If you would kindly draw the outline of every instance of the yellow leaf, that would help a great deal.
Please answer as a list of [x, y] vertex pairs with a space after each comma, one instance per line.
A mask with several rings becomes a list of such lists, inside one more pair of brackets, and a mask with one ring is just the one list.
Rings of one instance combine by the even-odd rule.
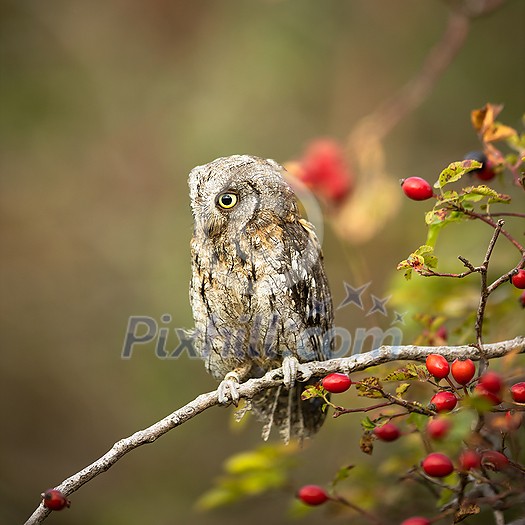
[[477, 132], [484, 133], [484, 131], [493, 125], [494, 121], [497, 116], [501, 111], [503, 109], [503, 105], [495, 105], [487, 103], [483, 108], [471, 111], [471, 119], [473, 126]]
[[508, 126], [502, 124], [497, 121], [490, 126], [485, 129], [482, 134], [484, 142], [492, 142], [507, 139], [516, 135], [517, 135], [516, 130]]

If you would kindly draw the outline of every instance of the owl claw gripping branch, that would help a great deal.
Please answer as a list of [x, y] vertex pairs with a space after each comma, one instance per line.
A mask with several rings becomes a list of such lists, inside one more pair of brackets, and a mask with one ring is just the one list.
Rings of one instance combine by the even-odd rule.
[[[205, 362], [206, 368], [220, 383], [218, 391], [220, 403], [239, 402], [239, 382], [264, 375], [267, 371], [283, 366], [283, 385], [266, 390], [249, 401], [248, 406], [263, 424], [263, 438], [267, 439], [272, 428], [276, 427], [285, 443], [294, 438], [301, 440], [314, 434], [321, 426], [325, 418], [320, 398], [301, 400], [301, 394], [310, 377], [303, 373], [301, 363], [331, 358], [332, 345], [333, 310], [330, 292], [324, 269], [321, 250], [313, 226], [300, 216], [296, 195], [282, 177], [284, 169], [274, 161], [246, 155], [235, 155], [221, 158], [192, 170], [189, 177], [191, 204], [194, 221], [192, 244], [192, 274], [190, 297], [195, 323], [195, 347]], [[298, 376], [304, 382], [296, 383]]]

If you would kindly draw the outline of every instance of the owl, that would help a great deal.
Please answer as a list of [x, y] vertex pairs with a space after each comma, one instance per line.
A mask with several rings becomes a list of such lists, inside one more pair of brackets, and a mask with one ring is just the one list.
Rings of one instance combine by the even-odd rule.
[[274, 161], [246, 155], [235, 155], [216, 159], [208, 164], [195, 167], [188, 176], [194, 228], [191, 244], [192, 268], [190, 299], [195, 323], [194, 344], [209, 373], [220, 382], [218, 389], [220, 403], [238, 402], [238, 384], [250, 378], [262, 377], [269, 370], [283, 366], [283, 385], [265, 391], [252, 399], [247, 406], [263, 424], [262, 438], [266, 440], [272, 428], [276, 428], [284, 441], [309, 437], [319, 429], [325, 418], [320, 398], [302, 400], [301, 395], [308, 382], [296, 381], [302, 364], [309, 361], [330, 359], [332, 350], [333, 308], [320, 245], [312, 225], [301, 216], [296, 195], [283, 178], [284, 169]]

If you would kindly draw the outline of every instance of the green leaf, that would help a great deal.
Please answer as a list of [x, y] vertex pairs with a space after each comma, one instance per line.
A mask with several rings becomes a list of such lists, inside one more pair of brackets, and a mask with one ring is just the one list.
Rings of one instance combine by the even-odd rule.
[[[437, 508], [440, 508], [452, 500], [452, 498], [456, 496], [455, 492], [450, 489], [446, 488], [443, 488], [441, 492], [439, 498], [436, 503]], [[446, 479], [450, 476], [446, 476], [448, 477], [444, 479]]]
[[439, 209], [432, 215], [431, 222], [426, 224], [433, 225], [440, 225], [441, 227], [452, 222], [459, 222], [470, 219], [461, 211], [457, 210]]
[[343, 481], [349, 477], [351, 471], [354, 467], [354, 465], [348, 465], [350, 466], [346, 466], [339, 469], [331, 483], [332, 487], [335, 487], [339, 482]]
[[450, 183], [457, 181], [465, 174], [475, 169], [481, 168], [483, 164], [474, 160], [468, 159], [466, 160], [458, 161], [452, 163], [440, 173], [438, 181], [434, 185], [435, 188], [441, 188]]
[[274, 461], [268, 454], [264, 454], [259, 450], [254, 451], [245, 452], [234, 455], [227, 460], [224, 467], [225, 471], [231, 474], [241, 474], [250, 471], [270, 468]]
[[450, 204], [457, 204], [459, 201], [460, 196], [457, 191], [453, 190], [449, 190], [442, 193], [442, 195], [437, 199], [439, 199], [437, 205]]
[[471, 202], [479, 202], [479, 201], [483, 200], [484, 196], [478, 193], [467, 193], [463, 195], [462, 196], [462, 201]]
[[425, 429], [429, 419], [429, 417], [425, 415], [414, 412], [412, 412], [407, 418], [407, 423], [414, 425], [417, 429], [421, 432]]
[[474, 201], [483, 199], [484, 197], [488, 197], [488, 203], [510, 203], [511, 197], [505, 194], [501, 194], [497, 192], [491, 188], [485, 185], [481, 185], [479, 186], [471, 186], [463, 189], [465, 199], [474, 200]]
[[437, 223], [439, 224], [433, 224], [429, 225], [428, 231], [427, 234], [426, 245], [432, 246], [433, 247], [436, 245], [437, 241], [438, 235], [443, 225], [442, 223]]
[[215, 485], [201, 497], [197, 503], [198, 508], [206, 510], [230, 504], [254, 495], [282, 487], [288, 482], [288, 471], [294, 463], [289, 456], [298, 448], [294, 444], [290, 446], [265, 444], [253, 450], [236, 454], [227, 459], [224, 466], [224, 475], [215, 481]]
[[367, 415], [360, 423], [363, 430], [373, 430], [376, 426], [376, 425]]
[[405, 392], [411, 387], [410, 383], [402, 383], [397, 387], [395, 392], [398, 397], [402, 397]]
[[493, 404], [490, 400], [483, 396], [476, 394], [468, 396], [465, 396], [462, 401], [465, 407], [471, 408], [481, 413], [488, 412], [493, 408]]
[[386, 382], [397, 381], [402, 381], [412, 379], [417, 379], [418, 377], [417, 373], [412, 369], [407, 368], [409, 367], [404, 367], [391, 372], [382, 378], [381, 380]]
[[[433, 247], [436, 245], [438, 234], [441, 228], [453, 222], [460, 222], [469, 220], [469, 218], [466, 214], [459, 210], [452, 210], [445, 208], [439, 208], [440, 202], [434, 209], [428, 212], [425, 216], [425, 221], [429, 228], [427, 235], [426, 245]], [[459, 196], [458, 203], [462, 200], [463, 196]]]
[[421, 364], [413, 363], [409, 363], [405, 366], [409, 371], [413, 371], [416, 375], [417, 374], [420, 379], [425, 380], [429, 378], [430, 376], [427, 369], [425, 365]]
[[323, 386], [319, 384], [320, 385], [307, 385], [301, 394], [301, 398], [303, 401], [309, 399], [319, 397], [324, 397], [327, 393]]
[[437, 257], [433, 253], [433, 247], [428, 245], [421, 246], [406, 259], [398, 264], [397, 269], [411, 269], [420, 272], [428, 268], [435, 268], [437, 265]]
[[210, 489], [210, 490], [203, 494], [197, 502], [197, 508], [204, 510], [209, 510], [230, 504], [231, 504], [240, 499], [233, 491], [220, 487]]

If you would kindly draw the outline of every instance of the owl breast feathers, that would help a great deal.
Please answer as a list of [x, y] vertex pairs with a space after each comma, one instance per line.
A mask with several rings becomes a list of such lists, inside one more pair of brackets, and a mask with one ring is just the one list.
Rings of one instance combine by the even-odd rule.
[[276, 426], [285, 440], [307, 437], [318, 429], [324, 418], [317, 399], [301, 401], [300, 396], [305, 383], [294, 386], [294, 364], [331, 358], [332, 300], [324, 269], [321, 251], [313, 226], [300, 216], [296, 195], [282, 177], [284, 169], [274, 161], [245, 155], [234, 155], [194, 168], [189, 177], [191, 204], [194, 221], [194, 231], [192, 241], [192, 274], [190, 297], [195, 323], [195, 344], [210, 373], [224, 384], [232, 378], [242, 380], [263, 375], [268, 370], [286, 365], [291, 371], [286, 386], [270, 389], [252, 400], [251, 407], [264, 424], [263, 437], [267, 438], [272, 426]]

